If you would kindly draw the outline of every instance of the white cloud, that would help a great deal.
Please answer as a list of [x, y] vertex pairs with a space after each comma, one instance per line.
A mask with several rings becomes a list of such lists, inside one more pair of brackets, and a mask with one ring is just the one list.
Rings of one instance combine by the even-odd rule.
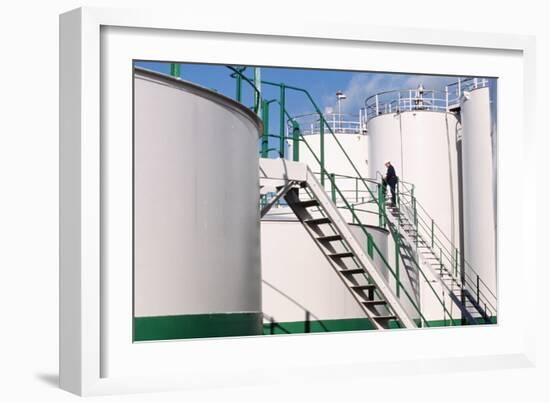
[[[377, 93], [394, 90], [415, 89], [421, 84], [427, 89], [438, 89], [443, 90], [445, 86], [454, 81], [454, 78], [446, 76], [413, 75], [399, 74], [369, 73], [358, 73], [353, 75], [347, 86], [343, 91], [348, 98], [342, 104], [342, 108], [343, 112], [348, 113], [357, 114], [359, 109], [364, 106], [364, 102], [366, 98]], [[323, 99], [323, 105], [335, 105], [335, 96], [325, 96]]]

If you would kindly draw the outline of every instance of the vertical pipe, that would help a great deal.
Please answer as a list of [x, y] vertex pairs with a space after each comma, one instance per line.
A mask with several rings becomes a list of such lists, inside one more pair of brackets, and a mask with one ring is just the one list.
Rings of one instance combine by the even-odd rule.
[[281, 82], [280, 87], [280, 123], [279, 121], [280, 126], [279, 130], [280, 136], [279, 153], [281, 158], [285, 157], [284, 151], [285, 135], [285, 84]]
[[479, 288], [480, 280], [479, 275], [476, 275], [476, 296], [477, 302], [479, 305], [480, 286]]
[[336, 197], [335, 178], [335, 174], [333, 173], [330, 174], [331, 188], [331, 193], [332, 201], [335, 205], [336, 203]]
[[398, 100], [397, 111], [398, 113], [401, 112], [401, 101], [400, 92], [398, 92]]
[[376, 116], [380, 115], [379, 114], [379, 101], [378, 94], [376, 94], [375, 97], [376, 112]]
[[261, 101], [263, 105], [262, 110], [263, 132], [262, 137], [262, 145], [261, 143], [262, 153], [261, 151], [262, 158], [267, 158], [268, 156], [269, 133], [269, 102], [265, 101]]
[[297, 122], [293, 121], [292, 123], [293, 127], [293, 135], [292, 133], [293, 141], [293, 161], [299, 161], [299, 153], [300, 133], [300, 128]]
[[455, 278], [458, 272], [458, 248], [455, 248]]
[[383, 214], [384, 210], [384, 195], [383, 188], [381, 184], [377, 184], [378, 190], [378, 203], [379, 221], [379, 225], [382, 229], [383, 228], [385, 227], [384, 216]]
[[261, 69], [258, 67], [254, 67], [254, 85], [257, 90], [258, 91], [254, 91], [254, 106], [256, 114], [261, 117], [262, 115], [262, 104], [261, 99], [262, 101], [261, 90]]
[[449, 112], [449, 101], [448, 86], [446, 86], [445, 89], [446, 106], [446, 112]]
[[[242, 100], [242, 79], [241, 74], [236, 73], [236, 100], [239, 102], [243, 101]], [[238, 68], [239, 67], [236, 68], [239, 73], [242, 73], [244, 70], [244, 68]]]
[[180, 78], [180, 74], [181, 72], [179, 63], [171, 63], [170, 66], [170, 75], [177, 78]]

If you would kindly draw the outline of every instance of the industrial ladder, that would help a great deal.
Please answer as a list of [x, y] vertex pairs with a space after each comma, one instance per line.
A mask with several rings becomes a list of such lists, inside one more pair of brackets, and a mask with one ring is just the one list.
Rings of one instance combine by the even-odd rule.
[[[395, 322], [399, 327], [408, 328], [414, 328], [418, 326], [403, 308], [394, 292], [389, 288], [380, 272], [376, 269], [351, 231], [347, 223], [331, 200], [308, 166], [305, 181], [295, 181], [289, 180], [283, 185], [277, 186], [278, 191], [267, 206], [273, 205], [275, 200], [283, 197], [340, 278], [376, 329], [389, 329]], [[300, 199], [300, 194], [307, 197]], [[266, 212], [265, 207], [262, 216]]]
[[467, 324], [479, 324], [481, 320], [488, 324], [492, 324], [491, 319], [482, 307], [478, 296], [474, 297], [471, 292], [467, 289], [459, 277], [450, 269], [436, 252], [431, 243], [427, 241], [417, 230], [415, 226], [401, 209], [396, 207], [387, 207], [389, 224], [400, 237], [399, 248], [399, 252], [403, 258], [405, 256], [409, 259], [415, 259], [415, 249], [419, 256], [418, 262], [426, 271], [430, 272], [435, 279], [438, 280], [455, 305], [461, 312]]

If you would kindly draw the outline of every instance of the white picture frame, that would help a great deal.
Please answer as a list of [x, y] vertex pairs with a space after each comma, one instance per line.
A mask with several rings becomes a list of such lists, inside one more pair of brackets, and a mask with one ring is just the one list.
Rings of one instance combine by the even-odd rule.
[[[60, 386], [78, 395], [90, 395], [258, 384], [289, 381], [294, 377], [316, 380], [389, 373], [433, 372], [533, 366], [535, 327], [530, 326], [537, 312], [535, 289], [536, 266], [534, 254], [529, 253], [529, 233], [536, 233], [534, 212], [525, 207], [526, 199], [508, 201], [511, 189], [502, 176], [526, 190], [534, 187], [534, 177], [526, 177], [511, 165], [514, 150], [525, 153], [534, 136], [533, 115], [535, 94], [534, 38], [527, 36], [379, 27], [305, 22], [292, 27], [251, 19], [237, 23], [229, 20], [195, 21], [192, 16], [159, 11], [80, 8], [60, 16]], [[101, 135], [115, 127], [127, 134], [131, 96], [127, 85], [131, 80], [131, 59], [210, 62], [277, 65], [273, 50], [283, 45], [290, 52], [339, 48], [346, 52], [375, 55], [368, 64], [358, 56], [354, 66], [333, 60], [322, 66], [314, 56], [292, 58], [298, 67], [358, 68], [366, 70], [393, 71], [490, 76], [498, 75], [501, 80], [499, 87], [499, 202], [498, 206], [499, 322], [497, 326], [422, 331], [355, 332], [326, 335], [302, 335], [152, 343], [142, 343], [138, 349], [128, 337], [127, 299], [129, 286], [124, 277], [110, 278], [110, 259], [128, 259], [128, 255], [111, 256], [112, 242], [129, 243], [127, 221], [111, 225], [103, 208], [111, 203], [125, 203], [128, 188], [124, 187], [127, 143], [115, 142]], [[472, 343], [468, 349], [448, 347], [460, 339]], [[379, 344], [377, 351], [357, 350], [365, 342]], [[521, 312], [512, 302], [510, 292], [524, 301]], [[234, 42], [224, 52], [214, 46], [221, 41]], [[175, 45], [184, 38], [189, 46], [186, 53]], [[108, 163], [114, 152], [123, 158], [116, 164]], [[515, 209], [520, 216], [512, 222], [507, 215]], [[106, 68], [115, 80], [101, 80]], [[512, 318], [520, 312], [526, 320], [518, 323]], [[320, 347], [328, 352], [320, 359], [316, 352]], [[121, 296], [120, 303], [112, 298], [111, 292]], [[260, 50], [264, 45], [274, 47], [270, 52]], [[400, 54], [409, 60], [398, 65]], [[125, 193], [109, 194], [115, 187]], [[448, 68], [449, 60], [455, 61], [454, 70]], [[427, 60], [409, 56], [424, 54]], [[105, 93], [113, 97], [104, 103]], [[118, 119], [104, 123], [113, 116]], [[292, 65], [279, 60], [280, 65]]]

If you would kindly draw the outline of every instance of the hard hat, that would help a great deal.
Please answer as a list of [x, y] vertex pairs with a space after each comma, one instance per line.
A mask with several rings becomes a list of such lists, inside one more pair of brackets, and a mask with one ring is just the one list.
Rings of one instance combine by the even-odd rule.
[[390, 162], [390, 160], [386, 160], [384, 163], [384, 165], [391, 163]]

